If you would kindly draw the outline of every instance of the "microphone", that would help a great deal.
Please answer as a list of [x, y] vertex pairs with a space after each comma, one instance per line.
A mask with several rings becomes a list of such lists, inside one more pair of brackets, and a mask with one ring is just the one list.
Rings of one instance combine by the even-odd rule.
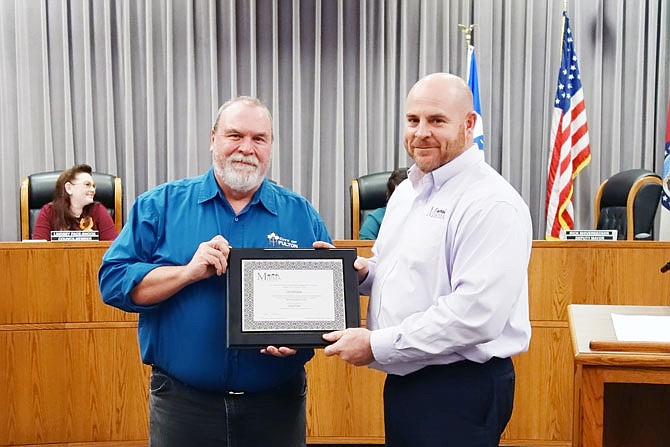
[[660, 270], [663, 274], [664, 273], [670, 270], [670, 261], [669, 261], [664, 265], [660, 268]]

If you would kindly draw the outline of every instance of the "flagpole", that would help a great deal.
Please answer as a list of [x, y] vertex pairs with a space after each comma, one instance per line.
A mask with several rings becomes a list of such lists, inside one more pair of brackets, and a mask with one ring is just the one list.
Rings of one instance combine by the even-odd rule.
[[468, 68], [469, 70], [468, 64], [468, 60], [470, 45], [471, 47], [473, 27], [476, 25], [472, 24], [468, 25], [462, 24], [458, 24], [458, 26], [465, 37], [466, 43], [466, 73], [465, 78], [467, 79], [468, 73], [467, 75]]
[[485, 148], [484, 135], [483, 127], [482, 110], [480, 100], [480, 94], [476, 60], [472, 41], [474, 24], [464, 25], [466, 24], [457, 24], [465, 36], [466, 44], [466, 65], [465, 74], [463, 77], [472, 93], [473, 110], [477, 116], [476, 123], [473, 130], [473, 140], [482, 152]]
[[565, 22], [568, 10], [568, 0], [563, 0], [563, 5], [564, 9], [563, 10], [564, 14], [562, 16], [561, 37], [561, 53], [562, 51], [563, 44], [562, 43], [564, 39], [565, 26]]
[[565, 22], [568, 11], [568, 0], [563, 0], [563, 12], [564, 12], [562, 20], [561, 42], [563, 42], [565, 29]]

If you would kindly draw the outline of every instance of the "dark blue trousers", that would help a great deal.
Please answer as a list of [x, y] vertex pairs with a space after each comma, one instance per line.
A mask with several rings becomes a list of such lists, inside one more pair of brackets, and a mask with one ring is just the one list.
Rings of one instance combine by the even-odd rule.
[[498, 447], [500, 438], [512, 414], [515, 380], [515, 373], [511, 359], [494, 358], [483, 364], [467, 361], [463, 361], [448, 365], [429, 366], [405, 376], [388, 375], [384, 386], [384, 410], [386, 447]]
[[219, 394], [198, 390], [183, 384], [170, 377], [162, 371], [154, 368], [151, 377], [149, 402], [150, 406], [150, 420], [149, 447], [184, 447], [188, 446], [207, 447], [250, 447], [254, 446], [297, 447], [305, 447], [306, 422], [305, 403], [306, 399], [306, 383], [304, 371], [292, 381], [271, 392], [238, 394], [224, 393]]

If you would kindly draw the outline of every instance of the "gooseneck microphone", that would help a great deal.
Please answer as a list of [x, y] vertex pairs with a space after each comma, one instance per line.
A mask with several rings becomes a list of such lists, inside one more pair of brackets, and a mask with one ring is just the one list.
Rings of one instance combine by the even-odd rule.
[[670, 270], [670, 261], [669, 261], [664, 265], [660, 268], [660, 270], [663, 274], [664, 273]]

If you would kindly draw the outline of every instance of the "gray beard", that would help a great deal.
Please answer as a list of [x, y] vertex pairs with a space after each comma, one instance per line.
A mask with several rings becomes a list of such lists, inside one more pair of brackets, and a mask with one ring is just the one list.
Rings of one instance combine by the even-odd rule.
[[216, 174], [220, 177], [227, 186], [236, 191], [244, 193], [249, 192], [257, 188], [262, 182], [264, 180], [265, 174], [259, 167], [251, 171], [243, 172], [236, 169], [229, 163], [227, 162], [222, 168], [218, 166], [215, 167]]

